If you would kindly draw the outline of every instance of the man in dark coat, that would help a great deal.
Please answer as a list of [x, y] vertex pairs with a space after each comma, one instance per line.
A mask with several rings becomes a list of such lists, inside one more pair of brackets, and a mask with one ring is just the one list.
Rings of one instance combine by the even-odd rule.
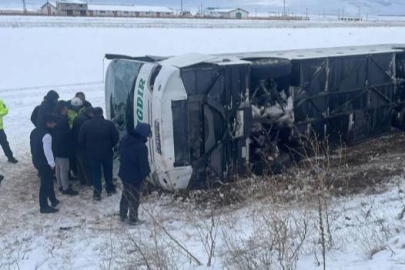
[[59, 186], [59, 189], [63, 194], [73, 196], [78, 195], [78, 192], [72, 189], [69, 182], [69, 175], [70, 163], [69, 159], [73, 156], [74, 151], [72, 134], [69, 125], [67, 113], [68, 113], [67, 104], [65, 101], [59, 101], [56, 106], [56, 112], [58, 119], [52, 135], [53, 137], [53, 151], [55, 158], [56, 169], [55, 167], [57, 181]]
[[83, 145], [89, 160], [92, 177], [92, 183], [94, 187], [94, 193], [93, 198], [96, 200], [101, 200], [102, 185], [101, 182], [101, 166], [103, 169], [104, 177], [106, 184], [106, 190], [108, 195], [116, 194], [116, 189], [112, 182], [113, 164], [113, 149], [119, 141], [119, 135], [114, 123], [103, 118], [103, 111], [99, 106], [94, 109], [94, 117], [90, 120], [84, 123], [81, 128], [79, 134], [79, 144]]
[[123, 191], [120, 203], [120, 219], [124, 222], [127, 218], [131, 224], [135, 224], [139, 222], [138, 215], [138, 211], [143, 183], [146, 178], [150, 173], [150, 170], [148, 158], [148, 150], [146, 146], [146, 143], [151, 134], [151, 128], [149, 124], [143, 123], [138, 123], [135, 129], [127, 134], [121, 141], [119, 150], [120, 156], [120, 161], [119, 176], [123, 183]]
[[84, 111], [77, 116], [74, 121], [72, 131], [75, 153], [77, 164], [78, 177], [82, 185], [86, 185], [91, 186], [92, 182], [90, 169], [88, 159], [83, 145], [79, 143], [79, 133], [81, 128], [84, 123], [93, 118], [94, 114], [94, 109], [91, 107], [87, 107]]
[[42, 115], [48, 113], [53, 113], [55, 109], [55, 107], [59, 98], [59, 96], [57, 92], [53, 90], [50, 90], [44, 98], [43, 102], [34, 109], [31, 116], [31, 122], [36, 126], [41, 120]]
[[[41, 182], [39, 196], [40, 212], [46, 214], [59, 212], [55, 208], [59, 202], [56, 198], [54, 190], [53, 171], [55, 167], [55, 162], [52, 147], [52, 141], [51, 130], [56, 126], [57, 116], [50, 114], [44, 114], [37, 126], [31, 133], [30, 140], [32, 159], [34, 166], [38, 171]], [[52, 208], [48, 204], [48, 198], [50, 200]]]

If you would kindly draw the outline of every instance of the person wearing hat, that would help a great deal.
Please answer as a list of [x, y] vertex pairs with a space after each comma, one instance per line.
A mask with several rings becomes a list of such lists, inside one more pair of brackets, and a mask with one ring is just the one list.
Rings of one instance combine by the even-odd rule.
[[83, 101], [78, 97], [74, 97], [70, 102], [70, 106], [68, 112], [68, 117], [70, 129], [71, 127], [72, 129], [74, 120], [81, 111], [83, 107]]
[[[39, 193], [39, 197], [40, 213], [46, 214], [59, 212], [55, 208], [59, 202], [56, 198], [54, 190], [53, 171], [55, 167], [55, 160], [52, 148], [52, 138], [51, 131], [56, 125], [58, 117], [53, 114], [46, 113], [41, 116], [40, 120], [37, 124], [37, 127], [30, 133], [30, 142], [33, 166], [37, 169], [41, 181]], [[50, 207], [48, 203], [48, 199], [51, 203]]]
[[10, 148], [8, 140], [4, 130], [3, 121], [3, 117], [7, 115], [9, 110], [8, 109], [5, 104], [3, 100], [0, 99], [0, 144], [5, 154], [8, 159], [8, 162], [12, 163], [16, 163], [19, 161], [15, 159], [13, 153]]
[[144, 181], [151, 172], [148, 159], [148, 151], [146, 143], [151, 134], [151, 128], [149, 124], [143, 123], [138, 123], [134, 130], [130, 132], [121, 140], [119, 149], [120, 157], [120, 166], [118, 175], [121, 179], [123, 184], [123, 190], [120, 205], [120, 218], [122, 222], [128, 220], [130, 224], [137, 224], [139, 221], [138, 214], [138, 210], [140, 202], [140, 198]]
[[[77, 117], [80, 112], [82, 112], [83, 106], [83, 102], [79, 97], [75, 97], [69, 102], [68, 107], [68, 114], [67, 114], [69, 126], [72, 130], [75, 118]], [[77, 164], [76, 159], [74, 154], [70, 159], [70, 169], [69, 178], [72, 180], [77, 180], [78, 171], [77, 170]]]
[[59, 94], [55, 91], [54, 90], [50, 90], [44, 98], [43, 102], [34, 109], [31, 116], [31, 121], [36, 127], [41, 120], [42, 115], [48, 113], [53, 113], [55, 109], [55, 107], [59, 98]]
[[81, 99], [83, 103], [83, 108], [92, 107], [92, 105], [88, 100], [87, 102], [86, 97], [84, 93], [82, 92], [77, 92], [75, 95], [75, 97], [77, 97]]
[[117, 129], [111, 121], [104, 119], [102, 108], [96, 107], [93, 111], [94, 115], [92, 119], [85, 122], [82, 126], [79, 133], [79, 144], [83, 146], [88, 157], [92, 176], [92, 182], [94, 189], [93, 199], [98, 201], [101, 200], [102, 185], [101, 182], [101, 172], [103, 171], [106, 184], [106, 191], [109, 196], [116, 193], [116, 188], [113, 183], [112, 179], [113, 169], [113, 149], [117, 144], [119, 140], [119, 134]]

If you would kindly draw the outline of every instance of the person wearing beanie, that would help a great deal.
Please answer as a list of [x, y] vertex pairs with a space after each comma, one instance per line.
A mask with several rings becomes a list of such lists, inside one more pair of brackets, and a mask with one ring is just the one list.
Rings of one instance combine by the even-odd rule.
[[93, 200], [101, 200], [102, 185], [101, 182], [101, 168], [103, 172], [106, 185], [106, 191], [109, 196], [117, 192], [112, 180], [113, 166], [113, 149], [119, 141], [119, 133], [115, 126], [111, 121], [104, 119], [102, 108], [96, 107], [94, 110], [94, 115], [92, 119], [85, 122], [82, 126], [79, 133], [79, 142], [84, 148], [88, 157], [92, 176], [92, 182], [94, 189]]
[[138, 210], [140, 202], [140, 198], [144, 181], [151, 172], [148, 159], [148, 151], [146, 143], [151, 134], [151, 128], [149, 124], [143, 123], [138, 123], [134, 130], [130, 132], [121, 140], [119, 149], [120, 159], [120, 166], [118, 175], [122, 181], [123, 185], [123, 190], [120, 205], [120, 218], [122, 222], [128, 220], [130, 224], [134, 225], [139, 223]]
[[72, 133], [69, 126], [67, 114], [68, 113], [67, 104], [65, 101], [59, 101], [56, 106], [56, 113], [58, 117], [56, 125], [53, 131], [52, 138], [52, 147], [55, 158], [55, 168], [57, 181], [59, 186], [59, 190], [65, 195], [73, 196], [78, 195], [78, 192], [74, 190], [70, 187], [69, 181], [69, 177], [70, 163], [69, 158], [73, 157], [74, 151]]
[[[39, 197], [40, 213], [46, 214], [59, 212], [55, 208], [59, 202], [56, 198], [54, 190], [53, 171], [55, 167], [55, 161], [52, 149], [52, 139], [51, 130], [56, 126], [57, 118], [58, 117], [53, 114], [44, 113], [42, 116], [35, 129], [30, 133], [30, 142], [33, 166], [37, 169], [41, 181], [39, 193]], [[51, 203], [50, 207], [48, 203], [48, 199]]]
[[3, 117], [7, 115], [9, 111], [5, 104], [3, 100], [0, 99], [0, 144], [9, 162], [14, 164], [18, 162], [19, 161], [15, 159], [13, 153], [10, 148], [5, 131], [4, 132]]
[[55, 107], [59, 98], [59, 94], [55, 91], [54, 90], [50, 90], [44, 98], [43, 102], [35, 108], [31, 115], [31, 122], [36, 126], [41, 120], [42, 115], [48, 113], [53, 113], [55, 109]]

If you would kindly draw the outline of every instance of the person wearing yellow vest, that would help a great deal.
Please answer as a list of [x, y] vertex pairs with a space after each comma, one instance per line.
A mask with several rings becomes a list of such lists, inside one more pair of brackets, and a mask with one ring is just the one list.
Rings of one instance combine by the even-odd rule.
[[8, 159], [8, 162], [12, 163], [16, 163], [18, 162], [14, 157], [9, 145], [6, 134], [5, 134], [3, 122], [3, 117], [7, 115], [9, 110], [8, 109], [5, 104], [3, 100], [0, 99], [0, 144], [5, 154]]
[[80, 98], [76, 97], [71, 100], [71, 102], [70, 107], [68, 111], [68, 120], [70, 128], [72, 129], [74, 120], [81, 111], [83, 108], [83, 102]]

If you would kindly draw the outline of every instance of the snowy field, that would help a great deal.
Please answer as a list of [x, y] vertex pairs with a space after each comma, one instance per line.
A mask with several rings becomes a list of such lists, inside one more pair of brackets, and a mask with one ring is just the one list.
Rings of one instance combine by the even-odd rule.
[[[279, 266], [298, 259], [297, 269], [322, 269], [322, 255], [319, 251], [318, 232], [316, 224], [316, 205], [294, 202], [284, 205], [270, 204], [266, 201], [252, 201], [243, 206], [226, 207], [220, 211], [202, 210], [190, 202], [182, 202], [169, 195], [161, 196], [154, 194], [148, 197], [139, 214], [147, 223], [134, 228], [125, 227], [117, 221], [119, 195], [104, 197], [101, 202], [93, 203], [91, 189], [81, 187], [79, 197], [71, 198], [56, 194], [61, 201], [59, 214], [51, 216], [40, 216], [38, 206], [38, 179], [30, 161], [29, 134], [33, 127], [29, 119], [32, 111], [50, 88], [60, 93], [62, 99], [69, 99], [78, 91], [83, 91], [94, 105], [104, 107], [103, 76], [107, 63], [102, 57], [107, 53], [138, 55], [174, 55], [190, 52], [213, 53], [274, 50], [393, 43], [405, 43], [405, 27], [382, 25], [341, 25], [325, 28], [311, 23], [303, 27], [296, 27], [295, 23], [269, 26], [247, 22], [229, 22], [232, 27], [206, 21], [187, 23], [183, 28], [184, 21], [147, 20], [131, 21], [115, 19], [93, 19], [0, 17], [0, 96], [11, 110], [4, 122], [10, 144], [20, 162], [16, 165], [9, 165], [3, 157], [0, 161], [0, 172], [7, 177], [0, 187], [0, 269], [137, 269], [137, 262], [149, 262], [152, 269], [205, 269], [212, 251], [211, 269], [236, 268], [238, 260], [232, 257], [241, 246], [249, 249], [247, 238], [254, 242], [266, 234], [262, 212], [274, 210], [296, 222], [283, 238], [287, 244], [277, 258], [266, 258]], [[334, 243], [325, 255], [327, 269], [405, 269], [405, 221], [398, 217], [405, 203], [403, 174], [373, 193], [331, 199], [331, 227]], [[301, 231], [293, 229], [306, 220], [310, 220], [307, 240], [298, 255], [293, 252]], [[215, 239], [215, 248], [211, 249], [210, 240]], [[267, 269], [279, 269], [269, 265]]]
[[324, 28], [339, 27], [352, 27], [356, 26], [363, 27], [396, 27], [405, 25], [405, 17], [371, 17], [367, 20], [356, 22], [338, 21], [336, 16], [318, 17], [314, 16], [308, 21], [298, 21], [292, 20], [288, 21], [282, 20], [242, 20], [210, 19], [181, 19], [137, 18], [117, 18], [109, 17], [105, 18], [95, 17], [49, 17], [27, 16], [0, 16], [0, 27], [82, 27], [115, 28], [297, 28], [320, 27]]

